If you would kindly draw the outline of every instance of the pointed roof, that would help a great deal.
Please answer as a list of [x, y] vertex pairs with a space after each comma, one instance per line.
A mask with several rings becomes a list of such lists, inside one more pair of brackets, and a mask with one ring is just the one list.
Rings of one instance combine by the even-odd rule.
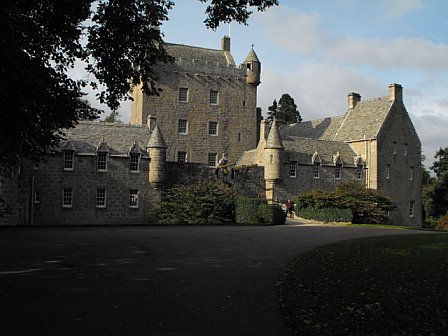
[[249, 62], [253, 61], [257, 62], [261, 63], [260, 62], [253, 48], [254, 47], [252, 47], [247, 56], [245, 60], [245, 62]]
[[162, 133], [158, 125], [156, 125], [152, 133], [148, 143], [147, 146], [147, 148], [165, 148], [167, 147], [162, 135]]
[[273, 149], [284, 149], [284, 147], [279, 132], [276, 119], [274, 119], [267, 139], [266, 144], [264, 148]]

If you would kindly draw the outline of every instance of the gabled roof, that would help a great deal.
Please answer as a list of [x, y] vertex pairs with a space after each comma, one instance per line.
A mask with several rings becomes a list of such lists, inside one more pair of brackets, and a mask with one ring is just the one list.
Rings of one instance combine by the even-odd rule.
[[354, 109], [347, 113], [342, 123], [340, 128], [336, 133], [334, 137], [334, 141], [353, 141], [365, 139], [372, 139], [376, 138], [381, 127], [384, 123], [388, 115], [393, 103], [389, 99], [389, 97], [381, 97], [364, 101], [358, 102]]
[[[65, 142], [61, 142], [59, 149], [63, 150], [69, 141], [78, 154], [88, 154], [95, 155], [99, 144], [104, 140], [109, 151], [109, 155], [127, 156], [131, 147], [136, 144], [141, 148], [146, 148], [146, 144], [150, 136], [147, 126], [133, 126], [125, 124], [100, 122], [98, 121], [81, 121], [76, 127], [64, 130], [65, 137], [71, 139]], [[147, 156], [146, 152], [143, 151], [143, 155]]]
[[[177, 61], [184, 59], [186, 62], [191, 63], [195, 60], [197, 60], [204, 64], [207, 61], [211, 62], [215, 65], [219, 63], [223, 65], [236, 65], [232, 57], [226, 54], [223, 50], [215, 49], [211, 49], [198, 47], [179, 44], [165, 43], [163, 45], [169, 55], [173, 56]], [[229, 52], [226, 53], [230, 54]]]
[[291, 124], [283, 124], [280, 128], [280, 134], [283, 136], [296, 136], [306, 138], [328, 140], [333, 140], [334, 136], [341, 125], [346, 115], [340, 115], [342, 116], [331, 117], [320, 119]]

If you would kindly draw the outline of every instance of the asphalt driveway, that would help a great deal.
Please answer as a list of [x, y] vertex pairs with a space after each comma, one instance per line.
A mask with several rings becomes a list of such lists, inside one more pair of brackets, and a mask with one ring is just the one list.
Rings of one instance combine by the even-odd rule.
[[32, 228], [0, 228], [0, 327], [3, 335], [233, 335], [288, 335], [277, 305], [276, 286], [284, 270], [296, 255], [321, 245], [352, 238], [390, 234], [405, 234], [417, 231], [329, 226], [284, 225], [272, 226], [220, 227], [216, 226], [174, 227]]

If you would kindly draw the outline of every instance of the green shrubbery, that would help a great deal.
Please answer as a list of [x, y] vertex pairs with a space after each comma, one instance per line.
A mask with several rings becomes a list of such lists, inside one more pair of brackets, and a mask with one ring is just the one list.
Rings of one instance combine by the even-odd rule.
[[435, 228], [439, 230], [448, 230], [448, 213], [442, 217], [437, 220]]
[[334, 191], [326, 191], [316, 190], [304, 193], [300, 193], [297, 198], [297, 207], [299, 214], [302, 209], [311, 208], [320, 209], [327, 208], [350, 209], [353, 215], [352, 222], [359, 224], [382, 223], [389, 223], [389, 212], [395, 210], [396, 206], [387, 198], [381, 195], [379, 191], [366, 188], [357, 182], [351, 181], [347, 181], [338, 185]]
[[352, 222], [353, 218], [353, 213], [350, 209], [332, 208], [320, 208], [308, 207], [297, 210], [297, 215], [303, 218], [326, 222]]
[[225, 184], [209, 183], [196, 183], [198, 184], [184, 185], [169, 189], [165, 192], [161, 206], [155, 213], [156, 218], [160, 224], [188, 225], [215, 224], [258, 224], [275, 225], [284, 224], [286, 219], [286, 215], [278, 205], [269, 204], [265, 201], [256, 198], [238, 195], [235, 195], [233, 188]]

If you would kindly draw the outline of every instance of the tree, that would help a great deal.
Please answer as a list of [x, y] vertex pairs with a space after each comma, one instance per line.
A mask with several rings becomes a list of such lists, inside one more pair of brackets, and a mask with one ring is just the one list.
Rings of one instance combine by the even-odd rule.
[[115, 111], [111, 111], [111, 113], [107, 116], [106, 116], [104, 120], [105, 122], [114, 123], [122, 123], [119, 112], [116, 109]]
[[[155, 63], [173, 61], [163, 47], [163, 34], [159, 29], [162, 23], [168, 19], [168, 12], [175, 4], [169, 0], [76, 0], [4, 0], [0, 12], [0, 69], [3, 80], [0, 87], [1, 118], [0, 131], [2, 138], [0, 145], [0, 171], [16, 166], [22, 157], [38, 158], [58, 143], [64, 136], [61, 129], [73, 127], [79, 119], [96, 119], [101, 111], [91, 107], [85, 99], [85, 89], [88, 85], [95, 89], [106, 87], [96, 95], [99, 101], [108, 105], [111, 110], [117, 110], [122, 99], [130, 99], [130, 88], [141, 83], [143, 92], [156, 95], [154, 68]], [[251, 13], [251, 7], [260, 11], [277, 4], [277, 0], [225, 0], [212, 2], [207, 6], [205, 25], [215, 30], [221, 22], [234, 21], [245, 24]], [[84, 63], [93, 80], [71, 78], [68, 74], [77, 61]], [[211, 1], [198, 0], [207, 4]]]
[[431, 169], [435, 172], [437, 177], [439, 178], [445, 174], [448, 170], [448, 147], [444, 147], [446, 148], [440, 148], [436, 153], [434, 157], [436, 160], [430, 168]]
[[268, 108], [269, 112], [268, 113], [268, 120], [273, 120], [274, 118], [280, 121], [285, 122], [289, 124], [294, 123], [301, 122], [302, 118], [298, 110], [293, 98], [288, 94], [283, 94], [279, 100], [278, 105], [276, 100], [274, 100], [272, 105]]
[[434, 217], [441, 217], [448, 213], [448, 174], [446, 173], [448, 170], [448, 147], [440, 148], [436, 153], [434, 157], [436, 160], [430, 168], [436, 173], [436, 178], [430, 180], [427, 184], [423, 185], [423, 196], [422, 194], [424, 210], [427, 215]]

